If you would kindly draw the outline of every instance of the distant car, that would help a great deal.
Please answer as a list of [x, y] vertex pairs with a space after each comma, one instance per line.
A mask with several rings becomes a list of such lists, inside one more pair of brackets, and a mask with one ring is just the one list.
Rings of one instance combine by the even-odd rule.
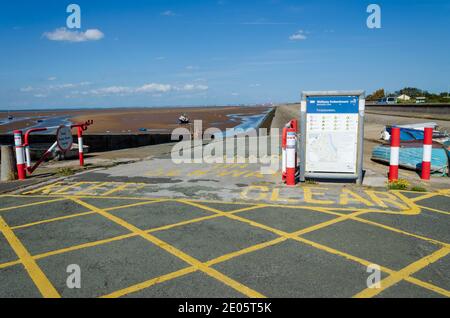
[[383, 98], [379, 100], [378, 100], [377, 104], [384, 105], [389, 105], [396, 104], [397, 102], [397, 101], [396, 97], [386, 97], [388, 98]]

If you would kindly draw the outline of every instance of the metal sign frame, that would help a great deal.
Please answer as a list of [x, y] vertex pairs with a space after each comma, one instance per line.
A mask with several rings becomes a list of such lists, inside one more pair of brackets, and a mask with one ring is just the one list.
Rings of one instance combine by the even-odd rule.
[[[312, 179], [352, 180], [356, 180], [357, 184], [362, 184], [363, 172], [364, 131], [365, 105], [365, 92], [361, 90], [355, 91], [307, 91], [302, 93], [300, 123], [301, 128], [299, 145], [300, 149], [300, 181], [305, 182], [307, 178]], [[356, 169], [356, 173], [307, 172], [306, 169], [307, 135], [307, 116], [308, 112], [307, 105], [307, 99], [310, 97], [342, 97], [345, 96], [354, 96], [359, 98], [358, 113], [358, 127], [357, 148]]]

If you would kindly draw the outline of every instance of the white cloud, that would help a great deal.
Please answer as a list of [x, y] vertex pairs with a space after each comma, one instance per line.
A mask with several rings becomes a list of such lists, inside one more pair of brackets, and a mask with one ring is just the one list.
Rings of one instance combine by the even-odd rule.
[[50, 77], [49, 76], [48, 81], [53, 81], [57, 79], [56, 77]]
[[254, 84], [250, 84], [249, 87], [253, 88], [258, 87], [262, 86], [260, 85], [262, 84], [256, 83]]
[[164, 84], [153, 83], [149, 84], [146, 84], [140, 87], [135, 90], [136, 92], [151, 93], [157, 92], [161, 93], [165, 93], [170, 91], [172, 90], [172, 86], [168, 84]]
[[176, 16], [176, 15], [173, 11], [169, 10], [167, 10], [163, 12], [160, 14], [163, 16]]
[[304, 31], [302, 30], [299, 30], [288, 38], [292, 41], [297, 41], [306, 40], [307, 38]]
[[209, 87], [205, 85], [199, 84], [187, 84], [181, 87], [177, 87], [176, 89], [182, 91], [204, 91], [209, 89]]
[[195, 70], [199, 68], [198, 66], [189, 65], [185, 67], [187, 71], [188, 70]]
[[79, 94], [86, 95], [109, 96], [113, 95], [117, 95], [124, 96], [122, 95], [143, 94], [151, 94], [154, 96], [162, 96], [162, 94], [173, 92], [190, 91], [188, 92], [199, 91], [205, 91], [209, 89], [209, 87], [205, 85], [197, 84], [187, 84], [179, 86], [175, 85], [156, 83], [150, 83], [138, 87], [118, 86], [113, 86], [86, 91]]
[[[52, 92], [57, 91], [68, 89], [72, 89], [77, 87], [81, 87], [91, 85], [91, 83], [89, 82], [82, 82], [78, 83], [54, 84], [45, 86], [37, 87], [28, 86], [20, 89], [21, 92], [29, 93], [33, 92], [46, 95]], [[52, 80], [49, 78], [50, 81], [54, 81]], [[35, 97], [37, 97], [36, 94]]]
[[70, 31], [64, 27], [56, 29], [52, 32], [46, 32], [42, 35], [52, 41], [60, 41], [75, 42], [96, 41], [100, 40], [105, 36], [100, 30], [96, 29], [89, 29], [85, 32], [77, 31]]

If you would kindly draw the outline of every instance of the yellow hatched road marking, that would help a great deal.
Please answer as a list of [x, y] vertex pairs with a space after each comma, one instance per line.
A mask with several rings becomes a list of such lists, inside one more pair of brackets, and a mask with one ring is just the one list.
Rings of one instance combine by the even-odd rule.
[[437, 209], [431, 208], [424, 206], [420, 206], [421, 208], [434, 212], [447, 215], [450, 215], [450, 212], [445, 211]]
[[61, 194], [67, 194], [66, 191], [71, 189], [79, 187], [85, 184], [93, 184], [93, 182], [77, 182], [68, 185], [54, 192], [51, 192], [52, 195]]
[[86, 194], [88, 195], [93, 191], [99, 188], [101, 188], [111, 183], [109, 182], [99, 182], [101, 183], [96, 182], [91, 186], [89, 187], [84, 190], [77, 192], [77, 195], [82, 195]]
[[171, 273], [154, 278], [120, 290], [111, 293], [100, 297], [101, 298], [116, 298], [124, 296], [133, 293], [160, 283], [161, 283], [195, 272], [198, 270], [196, 267], [192, 266]]
[[102, 194], [101, 196], [108, 196], [114, 193], [119, 192], [124, 190], [129, 187], [128, 186], [132, 185], [136, 185], [135, 189], [133, 190], [137, 190], [144, 187], [147, 184], [131, 183], [123, 183], [125, 184], [120, 184], [116, 187]]
[[57, 291], [40, 268], [24, 246], [9, 227], [0, 215], [0, 229], [3, 233], [8, 242], [18, 257], [36, 286], [39, 290], [43, 297], [50, 298], [59, 298], [60, 296]]
[[22, 208], [28, 207], [35, 206], [43, 204], [51, 203], [55, 202], [62, 201], [66, 200], [66, 198], [58, 198], [54, 199], [42, 201], [26, 204], [11, 207], [1, 208], [0, 207], [0, 212], [12, 210]]
[[214, 269], [210, 268], [201, 262], [178, 249], [152, 235], [126, 222], [122, 219], [94, 206], [82, 201], [78, 199], [72, 198], [73, 201], [93, 211], [94, 211], [108, 219], [126, 228], [130, 231], [138, 235], [186, 262], [212, 277], [235, 289], [245, 295], [254, 298], [263, 298], [264, 296], [256, 291], [230, 278]]
[[[25, 228], [37, 225], [49, 223], [64, 220], [88, 215], [95, 214], [95, 212], [91, 211], [87, 212], [83, 212], [64, 216], [52, 218], [40, 221], [25, 224], [11, 227], [12, 230], [18, 229]], [[167, 200], [150, 200], [152, 201], [140, 202], [126, 205], [107, 208], [106, 207], [105, 211], [112, 211], [126, 208], [139, 206], [148, 205], [155, 203], [162, 202], [166, 201]]]
[[[411, 264], [399, 271], [392, 274], [388, 277], [384, 279], [380, 282], [382, 288], [368, 288], [355, 295], [354, 298], [369, 298], [373, 297], [377, 295], [386, 289], [392, 286], [424, 268], [433, 263], [446, 256], [450, 252], [450, 248], [444, 247], [435, 252]], [[447, 295], [450, 295], [450, 293], [447, 292]]]

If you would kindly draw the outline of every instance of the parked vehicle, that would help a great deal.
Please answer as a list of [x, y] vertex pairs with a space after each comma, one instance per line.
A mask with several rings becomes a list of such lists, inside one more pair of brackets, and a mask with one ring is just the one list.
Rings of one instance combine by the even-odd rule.
[[395, 97], [385, 97], [387, 98], [383, 98], [379, 100], [378, 100], [377, 104], [384, 105], [398, 104], [397, 103], [397, 98]]

